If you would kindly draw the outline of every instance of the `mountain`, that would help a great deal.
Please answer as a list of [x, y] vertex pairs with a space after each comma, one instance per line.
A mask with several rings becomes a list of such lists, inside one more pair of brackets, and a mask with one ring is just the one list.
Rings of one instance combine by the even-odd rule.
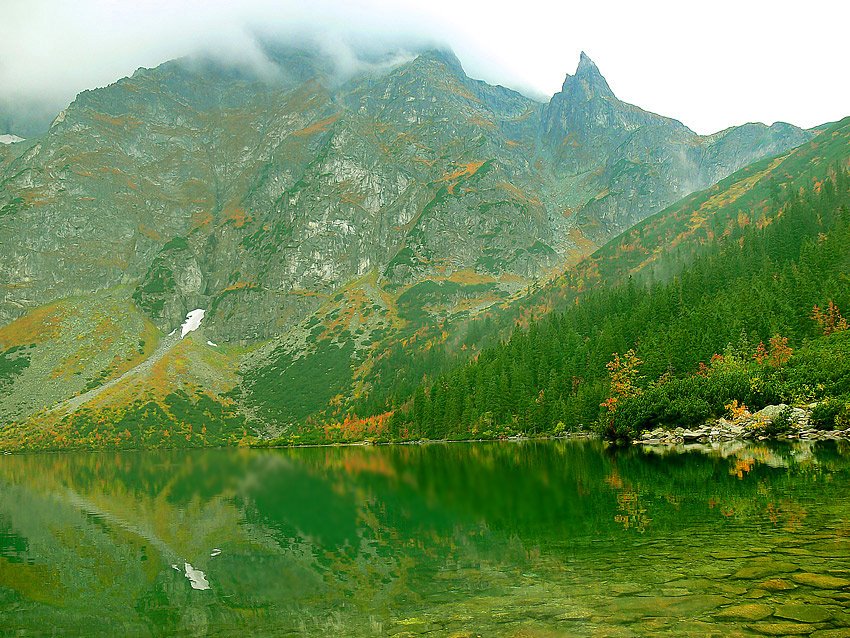
[[[312, 50], [279, 47], [268, 50], [274, 69], [259, 73], [200, 60], [178, 60], [140, 71], [105, 88], [82, 92], [42, 136], [0, 148], [0, 326], [0, 348], [26, 348], [26, 366], [6, 380], [0, 418], [59, 418], [79, 410], [116, 409], [146, 397], [170, 419], [175, 396], [196, 410], [201, 396], [271, 428], [303, 420], [320, 410], [343, 410], [349, 398], [367, 395], [384, 381], [376, 371], [399, 346], [426, 357], [437, 325], [441, 342], [469, 317], [524, 295], [530, 288], [571, 266], [613, 236], [677, 200], [753, 162], [797, 147], [815, 134], [789, 125], [747, 125], [700, 137], [681, 124], [619, 101], [591, 60], [583, 54], [576, 71], [547, 105], [467, 77], [453, 53], [432, 50], [401, 62], [366, 61], [353, 73], [341, 74], [332, 60]], [[200, 330], [176, 342], [168, 336], [194, 308], [206, 311]], [[20, 349], [9, 360], [24, 361]]]
[[698, 136], [678, 121], [659, 116], [618, 100], [593, 62], [582, 52], [576, 75], [567, 77], [560, 92], [554, 96], [543, 112], [543, 140], [552, 160], [556, 175], [555, 186], [574, 209], [583, 233], [601, 243], [691, 192], [701, 190], [761, 157], [777, 154], [806, 140], [796, 127], [781, 122], [769, 127], [753, 124], [730, 128], [710, 136]]
[[[517, 328], [510, 339], [483, 350], [475, 360], [452, 369], [397, 400], [397, 411], [379, 433], [385, 439], [462, 438], [561, 432], [590, 426], [600, 418], [600, 405], [611, 395], [610, 361], [623, 361], [616, 355], [635, 350], [639, 362], [630, 381], [637, 389], [609, 409], [609, 435], [633, 437], [658, 425], [691, 427], [725, 414], [731, 402], [757, 410], [770, 404], [821, 401], [839, 406], [835, 412], [850, 414], [850, 334], [839, 312], [850, 309], [847, 280], [850, 257], [844, 247], [850, 239], [850, 121], [849, 117], [787, 155], [755, 163], [705, 191], [690, 196], [627, 231], [542, 290], [523, 300], [524, 307], [539, 305], [539, 318]], [[316, 441], [356, 439], [344, 427], [319, 432]]]

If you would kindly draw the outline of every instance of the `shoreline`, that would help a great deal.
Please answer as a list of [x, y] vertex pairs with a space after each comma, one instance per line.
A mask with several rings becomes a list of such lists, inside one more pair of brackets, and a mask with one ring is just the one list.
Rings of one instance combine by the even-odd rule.
[[[373, 441], [367, 440], [328, 442], [283, 442], [267, 443], [261, 440], [244, 445], [230, 445], [201, 447], [102, 448], [0, 450], [0, 456], [13, 455], [76, 452], [137, 452], [171, 450], [246, 449], [258, 450], [269, 449], [398, 446], [511, 442], [515, 443], [541, 441], [589, 440], [598, 439], [617, 447], [672, 448], [691, 445], [698, 446], [713, 446], [733, 442], [749, 443], [764, 442], [850, 440], [850, 427], [842, 429], [820, 429], [811, 423], [812, 410], [818, 405], [792, 406], [780, 404], [768, 406], [753, 414], [743, 411], [732, 418], [720, 417], [689, 428], [660, 426], [645, 431], [632, 439], [608, 440], [595, 431], [585, 430], [556, 435], [520, 435], [501, 438], [433, 439], [395, 441]], [[775, 425], [784, 419], [784, 424]]]
[[283, 449], [306, 448], [349, 447], [405, 446], [439, 444], [484, 443], [550, 441], [592, 439], [600, 438], [598, 434], [591, 431], [581, 431], [558, 436], [516, 436], [504, 438], [469, 439], [423, 439], [412, 441], [370, 441], [366, 440], [358, 441], [323, 443], [298, 443], [267, 445], [255, 445], [247, 446], [251, 449]]
[[53, 449], [0, 450], [0, 457], [12, 455], [80, 453], [103, 452], [130, 452], [134, 453], [158, 451], [231, 450], [272, 450], [306, 448], [357, 447], [402, 446], [440, 444], [485, 443], [514, 443], [540, 441], [585, 440], [602, 438], [596, 433], [591, 431], [581, 431], [558, 436], [518, 436], [503, 438], [481, 439], [422, 439], [414, 441], [370, 441], [366, 440], [342, 442], [318, 443], [262, 444], [207, 446], [181, 447], [121, 448], [113, 447], [91, 448]]
[[850, 440], [850, 427], [843, 429], [822, 429], [811, 423], [812, 413], [817, 404], [811, 404], [804, 406], [791, 406], [784, 404], [768, 405], [754, 414], [744, 409], [730, 419], [723, 417], [710, 420], [695, 428], [667, 428], [659, 427], [645, 431], [631, 442], [635, 446], [670, 446], [688, 444], [715, 444], [728, 442], [797, 441]]

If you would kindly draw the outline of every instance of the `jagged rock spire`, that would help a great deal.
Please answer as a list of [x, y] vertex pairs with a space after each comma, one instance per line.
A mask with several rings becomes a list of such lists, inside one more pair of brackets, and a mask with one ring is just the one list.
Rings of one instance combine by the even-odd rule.
[[573, 93], [578, 90], [588, 99], [596, 95], [606, 97], [614, 97], [614, 95], [605, 79], [596, 65], [586, 53], [582, 50], [575, 75], [567, 74], [562, 87], [562, 92], [567, 93]]

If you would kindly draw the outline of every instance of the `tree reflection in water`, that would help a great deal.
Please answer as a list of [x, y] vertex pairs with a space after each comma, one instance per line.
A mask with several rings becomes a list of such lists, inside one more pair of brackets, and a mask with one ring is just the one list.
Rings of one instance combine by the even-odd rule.
[[[825, 610], [810, 630], [842, 627], [847, 618], [839, 609], [850, 594], [841, 581], [850, 571], [850, 455], [844, 444], [764, 446], [731, 445], [715, 449], [607, 449], [597, 441], [447, 444], [250, 451], [79, 453], [4, 457], [0, 467], [0, 625], [10, 632], [101, 635], [326, 634], [361, 636], [453, 632], [503, 636], [632, 631], [676, 635], [734, 628], [746, 633], [751, 623], [727, 611], [743, 600], [755, 600], [770, 613], [756, 622], [803, 622], [781, 618], [783, 605], [805, 604]], [[837, 578], [814, 585], [806, 573]], [[209, 590], [192, 588], [202, 578], [209, 582]]]

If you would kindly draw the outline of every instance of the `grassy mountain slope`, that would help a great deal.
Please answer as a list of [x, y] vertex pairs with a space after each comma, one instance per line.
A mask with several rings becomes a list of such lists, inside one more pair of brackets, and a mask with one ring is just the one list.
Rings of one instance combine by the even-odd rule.
[[[79, 411], [59, 418], [76, 442], [69, 419], [102, 421], [145, 412], [136, 397], [150, 395], [169, 420], [168, 397], [180, 395], [194, 407], [206, 396], [226, 421], [221, 440], [231, 440], [237, 421], [262, 434], [282, 434], [298, 423], [385, 414], [424, 377], [477, 353], [492, 318], [513, 317], [518, 300], [576, 262], [613, 234], [684, 195], [758, 159], [800, 145], [813, 134], [788, 126], [749, 125], [701, 138], [679, 123], [619, 101], [587, 56], [548, 105], [467, 77], [454, 55], [432, 50], [393, 68], [364, 72], [341, 82], [330, 62], [317, 53], [282, 49], [272, 53], [280, 73], [272, 82], [208, 63], [179, 61], [140, 71], [110, 86], [81, 94], [42, 136], [4, 148], [0, 165], [0, 325], [26, 325], [57, 306], [67, 317], [31, 352], [9, 352], [0, 417], [7, 421], [57, 423], [56, 407], [105, 383], [111, 386]], [[195, 307], [207, 310], [202, 333], [190, 335], [187, 371], [140, 389], [164, 339]], [[72, 373], [56, 372], [67, 358], [75, 360]], [[40, 374], [51, 379], [43, 393], [36, 390]], [[30, 344], [10, 340], [4, 351]], [[120, 319], [102, 326], [102, 316]]]
[[[756, 345], [779, 333], [801, 351], [788, 368], [795, 381], [782, 380], [771, 370], [755, 371], [774, 380], [759, 392], [736, 398], [753, 406], [779, 400], [793, 401], [850, 391], [845, 382], [828, 380], [843, 369], [818, 364], [814, 353], [830, 350], [811, 316], [813, 305], [850, 308], [847, 284], [850, 197], [847, 169], [850, 156], [850, 118], [836, 124], [811, 143], [786, 156], [755, 165], [653, 217], [606, 246], [532, 299], [518, 314], [521, 326], [507, 343], [486, 349], [472, 362], [419, 387], [408, 401], [400, 395], [392, 406], [396, 411], [380, 435], [401, 438], [492, 435], [580, 427], [595, 422], [609, 387], [605, 365], [615, 353], [637, 348], [646, 382], [691, 375], [731, 345], [734, 357], [751, 358]], [[540, 313], [560, 309], [525, 328], [530, 306]], [[832, 343], [841, 352], [843, 336], [832, 336]], [[344, 428], [331, 432], [332, 437], [352, 436]]]

